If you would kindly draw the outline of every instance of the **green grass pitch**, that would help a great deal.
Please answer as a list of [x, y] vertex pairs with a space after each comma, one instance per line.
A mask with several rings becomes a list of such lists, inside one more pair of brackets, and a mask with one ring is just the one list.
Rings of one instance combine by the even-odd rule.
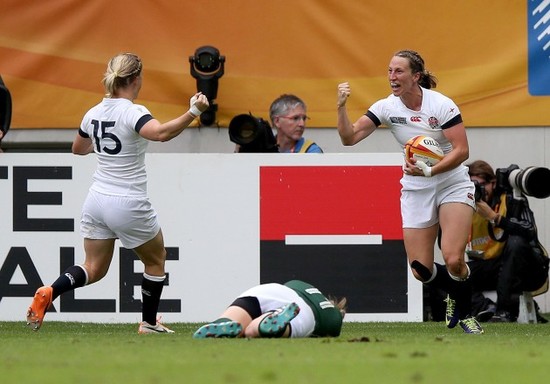
[[137, 335], [137, 324], [103, 324], [50, 322], [46, 321], [40, 331], [34, 333], [21, 322], [0, 322], [0, 382], [5, 383], [72, 383], [89, 384], [126, 383], [306, 383], [310, 384], [321, 383], [429, 383], [544, 383], [550, 376], [550, 324], [485, 324], [485, 335], [465, 335], [461, 329], [447, 329], [443, 323], [430, 322], [418, 323], [345, 323], [341, 337], [333, 339], [193, 339], [192, 334], [199, 324], [176, 323], [168, 325], [177, 332], [169, 335]]

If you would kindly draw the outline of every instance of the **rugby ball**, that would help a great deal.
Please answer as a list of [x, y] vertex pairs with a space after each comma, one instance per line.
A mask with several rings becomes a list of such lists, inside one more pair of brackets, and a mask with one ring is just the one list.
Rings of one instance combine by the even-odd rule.
[[428, 136], [419, 135], [409, 139], [405, 145], [405, 156], [408, 160], [413, 159], [422, 161], [431, 167], [439, 162], [444, 157], [444, 153], [439, 144], [436, 140]]

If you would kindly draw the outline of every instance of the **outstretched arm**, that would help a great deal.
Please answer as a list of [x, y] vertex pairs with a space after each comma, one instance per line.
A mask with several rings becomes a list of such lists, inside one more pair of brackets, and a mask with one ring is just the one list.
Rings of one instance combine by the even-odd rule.
[[190, 109], [182, 115], [165, 123], [161, 123], [155, 119], [150, 120], [143, 126], [139, 132], [141, 136], [149, 140], [162, 142], [170, 140], [177, 136], [197, 117], [208, 108], [209, 103], [205, 95], [200, 92], [192, 97], [190, 101]]

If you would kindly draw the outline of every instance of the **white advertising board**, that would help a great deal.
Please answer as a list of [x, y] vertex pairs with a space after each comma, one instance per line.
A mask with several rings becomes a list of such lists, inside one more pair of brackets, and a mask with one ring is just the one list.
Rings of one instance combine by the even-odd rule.
[[[286, 221], [272, 225], [273, 220], [262, 218], [261, 207], [266, 207], [270, 187], [283, 179], [261, 183], [262, 170], [299, 169], [306, 173], [312, 168], [312, 187], [323, 195], [325, 186], [332, 188], [331, 181], [321, 175], [317, 181], [315, 172], [335, 166], [340, 174], [349, 175], [348, 170], [367, 166], [394, 169], [401, 166], [402, 154], [330, 154], [318, 155], [242, 154], [162, 154], [148, 153], [146, 159], [149, 180], [148, 187], [150, 199], [158, 214], [170, 255], [165, 267], [170, 279], [164, 289], [162, 299], [168, 311], [160, 311], [165, 322], [201, 322], [213, 319], [242, 291], [265, 280], [272, 275], [261, 268], [261, 248], [280, 247], [328, 247], [338, 255], [347, 253], [341, 247], [382, 247], [386, 239], [379, 233], [357, 233], [356, 229], [348, 233], [315, 233], [297, 211], [288, 212], [281, 206], [281, 213], [291, 222], [305, 223], [302, 229], [285, 234], [280, 244], [268, 236], [276, 231], [264, 230], [263, 239], [260, 225], [276, 227], [279, 232], [284, 231]], [[82, 242], [79, 232], [80, 209], [89, 187], [96, 164], [94, 155], [81, 157], [70, 154], [30, 154], [4, 153], [0, 158], [0, 321], [23, 321], [34, 290], [42, 284], [51, 284], [67, 266], [84, 261]], [[55, 312], [48, 312], [47, 321], [136, 322], [142, 320], [138, 302], [141, 298], [139, 283], [143, 268], [140, 261], [129, 259], [132, 253], [119, 247], [118, 242], [108, 275], [99, 282], [64, 295], [54, 301]], [[397, 259], [403, 270], [402, 306], [387, 312], [367, 311], [353, 312], [353, 301], [345, 321], [422, 321], [422, 285], [412, 277], [404, 256], [398, 255]], [[385, 291], [391, 288], [382, 268], [379, 282], [371, 278], [360, 284], [381, 288]], [[346, 276], [337, 276], [338, 294], [346, 295]], [[370, 266], [369, 273], [376, 279], [378, 266], [383, 267], [385, 262], [377, 259]], [[296, 262], [296, 269], [290, 269], [292, 277], [300, 278], [303, 266]], [[338, 212], [341, 207], [331, 205], [323, 210]], [[392, 171], [389, 182], [393, 187], [398, 180]], [[367, 207], [375, 212], [378, 201], [371, 201]], [[322, 266], [306, 263], [306, 269], [313, 270]], [[401, 221], [398, 217], [392, 219], [392, 226]], [[261, 184], [266, 192], [262, 203]], [[291, 189], [295, 185], [290, 182], [284, 188]], [[391, 239], [399, 246], [401, 238]], [[356, 299], [356, 308], [366, 308], [359, 303]], [[398, 233], [401, 228], [392, 228], [392, 233]], [[350, 185], [356, 185], [351, 174]], [[310, 200], [309, 196], [300, 196], [305, 201]], [[353, 196], [361, 195], [360, 188]], [[334, 215], [335, 223], [340, 216]]]

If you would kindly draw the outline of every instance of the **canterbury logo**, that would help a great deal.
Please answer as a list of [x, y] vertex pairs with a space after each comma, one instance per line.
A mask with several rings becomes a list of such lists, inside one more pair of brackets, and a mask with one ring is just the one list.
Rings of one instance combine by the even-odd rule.
[[421, 118], [418, 116], [412, 116], [411, 118], [410, 116], [410, 121], [413, 122], [421, 122]]
[[74, 286], [75, 284], [75, 280], [73, 276], [69, 273], [65, 273], [65, 275], [70, 281], [71, 286]]

